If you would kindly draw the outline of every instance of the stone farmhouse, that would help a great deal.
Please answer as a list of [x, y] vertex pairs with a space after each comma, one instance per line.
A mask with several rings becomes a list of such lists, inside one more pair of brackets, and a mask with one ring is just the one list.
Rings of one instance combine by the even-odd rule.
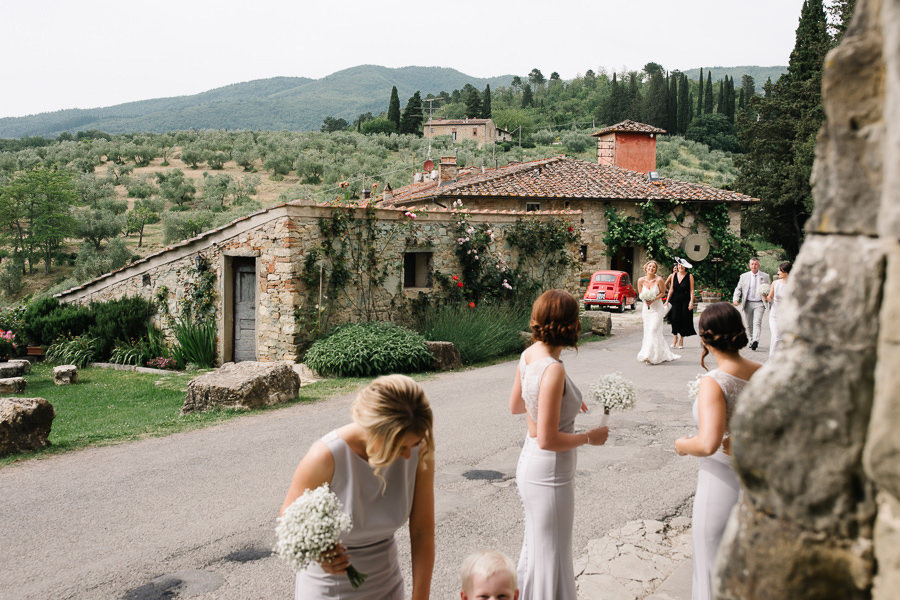
[[438, 118], [430, 120], [424, 124], [424, 135], [425, 139], [441, 136], [449, 136], [454, 141], [473, 140], [477, 142], [478, 147], [495, 142], [504, 141], [512, 141], [513, 137], [511, 133], [496, 126], [491, 119], [468, 119], [446, 120]]
[[614, 256], [609, 256], [603, 238], [608, 228], [607, 210], [613, 208], [623, 216], [638, 216], [639, 206], [649, 201], [668, 209], [674, 203], [686, 210], [681, 224], [670, 226], [669, 247], [680, 247], [691, 260], [704, 260], [710, 253], [710, 231], [696, 215], [696, 209], [710, 205], [726, 205], [732, 234], [740, 235], [741, 207], [757, 203], [757, 199], [735, 192], [658, 176], [656, 172], [656, 136], [665, 130], [630, 121], [626, 121], [592, 134], [598, 138], [598, 164], [561, 156], [493, 168], [458, 168], [455, 157], [442, 157], [434, 174], [417, 174], [413, 184], [394, 190], [386, 190], [378, 206], [400, 208], [411, 206], [447, 207], [459, 201], [472, 210], [533, 211], [577, 211], [581, 213], [582, 243], [580, 250], [584, 277], [601, 268], [623, 270], [636, 277], [639, 266], [650, 257], [644, 247], [624, 247]]
[[[297, 201], [268, 208], [174, 245], [117, 270], [56, 295], [62, 302], [75, 303], [110, 300], [127, 296], [141, 296], [156, 303], [158, 310], [154, 323], [172, 340], [173, 321], [204, 280], [214, 282], [211, 290], [215, 309], [218, 362], [300, 360], [314, 334], [338, 323], [380, 320], [410, 322], [414, 303], [430, 296], [447, 297], [435, 275], [462, 273], [457, 252], [460, 222], [472, 227], [490, 226], [494, 246], [505, 253], [506, 231], [524, 218], [555, 220], [568, 227], [582, 218], [576, 211], [527, 213], [523, 211], [380, 209], [365, 201], [357, 206]], [[546, 285], [577, 292], [580, 280], [572, 268]], [[570, 258], [577, 254], [577, 242], [564, 250]]]

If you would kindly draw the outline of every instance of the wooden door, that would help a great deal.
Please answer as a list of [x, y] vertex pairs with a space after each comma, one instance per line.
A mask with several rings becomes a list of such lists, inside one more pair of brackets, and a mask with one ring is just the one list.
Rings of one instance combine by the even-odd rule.
[[233, 349], [235, 362], [256, 360], [256, 332], [255, 328], [256, 306], [256, 280], [255, 259], [235, 260], [234, 269], [234, 297], [234, 328]]

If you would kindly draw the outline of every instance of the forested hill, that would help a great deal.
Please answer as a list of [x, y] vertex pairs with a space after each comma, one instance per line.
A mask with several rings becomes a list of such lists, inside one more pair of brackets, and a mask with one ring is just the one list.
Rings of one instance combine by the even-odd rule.
[[[759, 91], [770, 77], [773, 83], [777, 81], [779, 77], [787, 71], [787, 66], [773, 66], [769, 67], [755, 66], [744, 66], [730, 67], [712, 66], [714, 67], [703, 67], [704, 78], [706, 78], [708, 73], [712, 73], [712, 81], [717, 81], [727, 76], [739, 82], [744, 75], [750, 75], [754, 80]], [[683, 71], [690, 80], [697, 80], [700, 73], [700, 68]]]
[[366, 111], [378, 114], [386, 110], [393, 86], [397, 87], [399, 95], [404, 100], [420, 90], [423, 95], [461, 88], [468, 83], [477, 87], [509, 85], [512, 75], [505, 75], [487, 79], [470, 77], [454, 69], [435, 67], [417, 67], [391, 68], [369, 65], [362, 65], [334, 73], [321, 79], [280, 77], [235, 84], [194, 95], [133, 102], [104, 108], [64, 110], [23, 117], [0, 119], [0, 138], [18, 138], [24, 136], [54, 137], [65, 130], [72, 133], [94, 129], [115, 134], [133, 132], [163, 133], [167, 131], [195, 129], [289, 130], [298, 131], [318, 130], [326, 117], [343, 118], [350, 122]]

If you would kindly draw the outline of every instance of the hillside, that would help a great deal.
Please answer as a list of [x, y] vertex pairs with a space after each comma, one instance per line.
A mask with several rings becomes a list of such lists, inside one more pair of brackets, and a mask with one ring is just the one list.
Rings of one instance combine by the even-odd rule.
[[482, 90], [489, 83], [493, 88], [510, 83], [512, 75], [484, 79], [471, 77], [453, 69], [434, 67], [407, 67], [394, 69], [371, 65], [363, 65], [337, 72], [320, 79], [281, 77], [234, 84], [195, 95], [139, 101], [104, 108], [64, 110], [22, 117], [0, 119], [0, 138], [18, 138], [24, 136], [54, 137], [65, 130], [72, 133], [93, 129], [115, 134], [133, 132], [163, 133], [169, 131], [195, 129], [293, 131], [318, 130], [325, 118], [329, 116], [353, 121], [359, 114], [369, 112], [376, 114], [386, 110], [392, 87], [396, 84], [402, 105], [418, 89], [423, 95], [462, 88], [467, 82]]
[[[712, 72], [712, 80], [715, 82], [723, 79], [726, 75], [735, 80], [736, 85], [740, 86], [743, 75], [750, 75], [754, 79], [757, 93], [761, 93], [762, 87], [770, 77], [774, 84], [782, 74], [787, 72], [787, 66], [773, 66], [769, 67], [753, 66], [744, 66], [728, 67], [714, 66], [712, 67], [703, 67], [704, 79], [706, 78], [708, 72]], [[683, 71], [690, 80], [696, 80], [699, 78], [700, 68]]]

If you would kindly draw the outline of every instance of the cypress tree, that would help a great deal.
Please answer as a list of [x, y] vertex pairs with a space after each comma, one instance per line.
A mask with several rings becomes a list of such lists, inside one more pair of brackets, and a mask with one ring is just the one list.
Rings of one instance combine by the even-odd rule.
[[393, 85], [391, 93], [387, 117], [390, 122], [394, 124], [396, 132], [400, 130], [400, 124], [401, 114], [399, 97], [397, 87]]
[[697, 111], [696, 113], [698, 117], [703, 114], [704, 94], [704, 87], [703, 70], [701, 66], [700, 73], [698, 91]]
[[522, 96], [521, 107], [523, 108], [532, 107], [534, 99], [533, 98], [533, 93], [530, 85], [524, 85], [522, 89]]
[[490, 86], [488, 83], [483, 93], [481, 105], [481, 118], [486, 119], [490, 119], [492, 115], [491, 102], [491, 93]]
[[703, 114], [712, 114], [714, 109], [713, 104], [714, 103], [713, 96], [713, 90], [711, 78], [711, 71], [707, 71], [707, 77], [706, 86], [704, 92], [704, 99]]
[[478, 118], [481, 113], [481, 99], [479, 93], [473, 88], [468, 93], [465, 100], [465, 116], [468, 118]]
[[715, 112], [719, 114], [725, 114], [725, 104], [724, 83], [720, 79], [718, 87], [718, 95], [716, 104], [716, 108]]
[[424, 114], [422, 101], [420, 91], [416, 91], [414, 95], [408, 100], [408, 103], [402, 114], [401, 119], [399, 132], [403, 134], [411, 134], [420, 136], [424, 135], [423, 126]]
[[665, 128], [670, 134], [676, 134], [678, 127], [677, 123], [678, 117], [678, 84], [679, 74], [677, 72], [668, 76], [669, 81], [667, 103], [667, 124]]
[[692, 103], [692, 98], [689, 94], [689, 82], [686, 75], [680, 74], [677, 93], [678, 93], [676, 117], [676, 123], [675, 132], [681, 135], [685, 134], [693, 108]]
[[789, 260], [795, 257], [802, 242], [805, 224], [813, 208], [810, 180], [816, 136], [824, 120], [824, 113], [821, 101], [821, 78], [824, 59], [833, 42], [829, 35], [822, 0], [805, 0], [796, 34], [795, 47], [791, 54], [787, 72], [773, 85], [770, 79], [764, 87], [764, 96], [747, 98], [749, 109], [738, 116], [738, 132], [746, 154], [736, 161], [740, 171], [735, 184], [737, 189], [760, 199], [760, 204], [748, 213], [747, 227], [783, 248]]

